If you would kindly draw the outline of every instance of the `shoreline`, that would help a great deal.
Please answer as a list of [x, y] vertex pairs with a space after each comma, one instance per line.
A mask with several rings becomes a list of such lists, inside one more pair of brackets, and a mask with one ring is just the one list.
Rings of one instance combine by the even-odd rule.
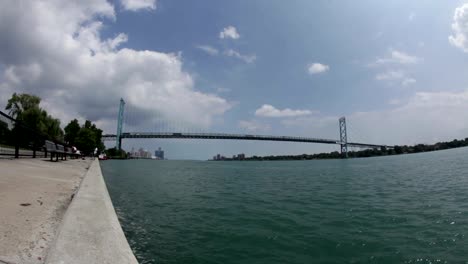
[[78, 191], [66, 212], [58, 232], [57, 238], [50, 250], [45, 263], [48, 264], [56, 264], [113, 263], [117, 264], [121, 263], [134, 264], [139, 264], [128, 243], [116, 214], [103, 177], [99, 162], [96, 158], [92, 163], [85, 177], [82, 182]]

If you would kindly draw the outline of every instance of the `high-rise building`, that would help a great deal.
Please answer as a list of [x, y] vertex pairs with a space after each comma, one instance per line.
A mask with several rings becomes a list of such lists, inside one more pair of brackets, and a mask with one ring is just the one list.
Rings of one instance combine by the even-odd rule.
[[158, 150], [155, 151], [155, 157], [158, 159], [164, 160], [164, 152], [161, 148], [160, 146], [158, 149]]

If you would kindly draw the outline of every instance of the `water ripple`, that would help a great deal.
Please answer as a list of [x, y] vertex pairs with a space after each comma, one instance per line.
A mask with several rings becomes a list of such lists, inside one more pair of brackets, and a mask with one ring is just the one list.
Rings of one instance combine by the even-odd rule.
[[464, 263], [468, 258], [467, 246], [468, 204], [468, 180], [466, 173], [468, 165], [464, 159], [468, 153], [468, 149], [454, 150], [412, 155], [378, 158], [324, 161], [262, 162], [230, 162], [150, 161], [143, 160], [102, 162], [102, 167], [108, 188], [125, 233], [140, 263], [429, 263]]

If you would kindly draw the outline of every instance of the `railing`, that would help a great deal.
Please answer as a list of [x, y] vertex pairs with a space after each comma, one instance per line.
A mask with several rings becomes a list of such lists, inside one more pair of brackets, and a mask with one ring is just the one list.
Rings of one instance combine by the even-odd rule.
[[49, 138], [38, 131], [32, 129], [25, 125], [21, 122], [0, 111], [0, 157], [11, 156], [16, 158], [23, 157], [30, 157], [34, 158], [39, 157], [47, 157], [47, 153], [44, 148], [44, 142]]

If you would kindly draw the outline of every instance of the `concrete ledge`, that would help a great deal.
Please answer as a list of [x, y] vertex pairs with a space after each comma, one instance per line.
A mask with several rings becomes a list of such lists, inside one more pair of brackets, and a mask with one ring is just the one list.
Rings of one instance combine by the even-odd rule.
[[66, 212], [55, 243], [51, 248], [46, 259], [47, 264], [116, 264], [122, 263], [131, 264], [136, 264], [138, 263], [128, 243], [120, 225], [107, 190], [100, 168], [99, 161], [95, 160], [92, 164], [68, 210]]

